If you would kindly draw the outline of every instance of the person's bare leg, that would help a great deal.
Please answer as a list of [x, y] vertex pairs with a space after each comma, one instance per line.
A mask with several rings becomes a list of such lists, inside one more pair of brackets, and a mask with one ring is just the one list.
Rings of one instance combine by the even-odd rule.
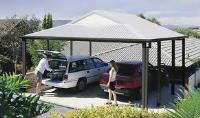
[[113, 96], [114, 100], [114, 105], [117, 105], [117, 96], [115, 92], [116, 91], [112, 91]]
[[108, 103], [111, 103], [112, 98], [112, 94], [110, 89], [108, 89], [109, 95]]
[[41, 82], [37, 82], [36, 89], [36, 94], [40, 94], [41, 92]]

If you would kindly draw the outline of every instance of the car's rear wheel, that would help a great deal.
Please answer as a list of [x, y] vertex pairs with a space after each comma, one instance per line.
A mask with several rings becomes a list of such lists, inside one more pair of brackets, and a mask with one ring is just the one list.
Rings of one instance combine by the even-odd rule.
[[134, 91], [131, 96], [131, 98], [133, 98], [135, 100], [140, 100], [142, 96], [142, 92], [141, 88], [139, 88], [135, 90]]
[[142, 98], [142, 88], [139, 88], [137, 91], [137, 98], [138, 100]]
[[86, 80], [84, 79], [80, 79], [77, 84], [76, 89], [79, 91], [81, 91], [85, 89], [87, 85]]

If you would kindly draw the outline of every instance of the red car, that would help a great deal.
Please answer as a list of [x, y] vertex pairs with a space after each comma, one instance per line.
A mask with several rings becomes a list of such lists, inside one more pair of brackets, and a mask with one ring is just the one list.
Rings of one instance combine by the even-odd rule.
[[[117, 64], [119, 68], [116, 78], [116, 84], [115, 86], [117, 94], [121, 94], [127, 96], [132, 96], [139, 99], [141, 98], [142, 79], [142, 62], [140, 61], [126, 61], [122, 62], [117, 62]], [[148, 90], [154, 90], [156, 86], [156, 70], [153, 66], [149, 64], [149, 70], [150, 72], [148, 84]], [[101, 88], [105, 90], [107, 93], [108, 86], [107, 88], [107, 83], [109, 78], [109, 74], [108, 73], [104, 73], [101, 77], [99, 81], [100, 85]]]

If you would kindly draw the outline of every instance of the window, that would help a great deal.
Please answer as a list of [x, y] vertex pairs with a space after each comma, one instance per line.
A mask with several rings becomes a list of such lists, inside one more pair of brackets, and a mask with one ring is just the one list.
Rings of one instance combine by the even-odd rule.
[[92, 60], [90, 59], [86, 59], [88, 60], [84, 60], [84, 65], [86, 70], [95, 68], [95, 66]]
[[118, 67], [119, 67], [118, 74], [120, 75], [129, 76], [134, 74], [136, 69], [135, 67], [131, 65], [119, 64]]
[[94, 58], [93, 60], [95, 64], [95, 65], [97, 68], [102, 67], [108, 65], [101, 60], [97, 58]]
[[66, 68], [67, 64], [67, 61], [57, 60], [52, 60], [48, 62], [50, 63], [49, 64], [50, 68], [55, 69], [61, 69], [65, 68], [66, 70], [67, 66]]
[[72, 62], [71, 62], [69, 66], [69, 73], [76, 72], [84, 70], [84, 65], [83, 60], [78, 61]]

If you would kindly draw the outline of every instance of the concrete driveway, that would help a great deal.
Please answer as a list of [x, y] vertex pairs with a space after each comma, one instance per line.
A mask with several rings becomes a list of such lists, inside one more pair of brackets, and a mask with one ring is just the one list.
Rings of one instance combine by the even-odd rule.
[[[48, 102], [59, 105], [65, 106], [69, 108], [84, 108], [94, 106], [100, 106], [105, 105], [106, 101], [107, 103], [108, 95], [99, 87], [98, 83], [93, 83], [95, 84], [88, 85], [87, 89], [81, 92], [75, 92], [74, 90], [70, 89], [61, 89], [51, 88], [47, 90], [43, 91], [46, 93], [39, 99], [42, 101]], [[169, 103], [173, 102], [173, 101], [175, 97], [170, 94], [170, 87], [168, 86], [162, 88], [161, 101], [162, 105], [166, 107]], [[137, 101], [124, 96], [119, 96], [118, 94], [118, 104], [121, 105], [126, 105], [131, 103], [132, 104], [141, 105], [141, 100], [137, 100]], [[154, 108], [152, 109], [157, 109], [156, 102], [156, 92], [152, 92], [151, 94], [150, 92], [148, 103], [149, 107]]]
[[[99, 86], [98, 83], [96, 83], [88, 85], [87, 89], [81, 92], [77, 92], [72, 89], [58, 89], [54, 88], [46, 90], [44, 95], [42, 96], [41, 96], [40, 100], [47, 102], [48, 102], [60, 105], [66, 106], [70, 108], [84, 108], [94, 106], [101, 106], [105, 104], [107, 102], [108, 96]], [[120, 98], [119, 104], [124, 105], [124, 104], [128, 104], [128, 101], [126, 97], [120, 97], [119, 100]]]

